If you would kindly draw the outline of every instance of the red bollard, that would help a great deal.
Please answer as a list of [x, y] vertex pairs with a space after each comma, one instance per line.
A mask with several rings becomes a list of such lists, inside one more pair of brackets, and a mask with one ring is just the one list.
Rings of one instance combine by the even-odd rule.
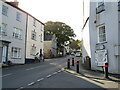
[[72, 66], [74, 66], [74, 58], [72, 58]]
[[76, 64], [76, 72], [79, 73], [79, 61], [77, 61]]
[[109, 78], [108, 75], [108, 63], [105, 63], [104, 68], [105, 66], [105, 78]]
[[68, 59], [67, 64], [67, 68], [70, 69], [70, 59]]

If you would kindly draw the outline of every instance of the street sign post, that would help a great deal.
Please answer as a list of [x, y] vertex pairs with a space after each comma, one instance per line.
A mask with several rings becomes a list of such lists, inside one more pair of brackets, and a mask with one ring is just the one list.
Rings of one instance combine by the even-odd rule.
[[96, 61], [95, 62], [96, 66], [100, 66], [103, 67], [105, 64], [106, 63], [108, 62], [107, 55], [107, 50], [97, 50], [95, 53], [95, 57]]

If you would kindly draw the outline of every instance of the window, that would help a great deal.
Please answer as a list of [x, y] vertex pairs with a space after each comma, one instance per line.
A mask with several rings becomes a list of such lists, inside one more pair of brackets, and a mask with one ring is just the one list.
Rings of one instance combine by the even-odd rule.
[[42, 37], [43, 37], [41, 33], [41, 37], [40, 38], [42, 43]]
[[1, 36], [2, 35], [5, 35], [6, 37], [7, 33], [7, 24], [3, 23], [2, 22], [2, 27], [0, 31]]
[[34, 43], [31, 48], [31, 55], [35, 55], [36, 53], [36, 47]]
[[21, 58], [21, 49], [20, 48], [12, 47], [12, 58]]
[[21, 13], [17, 12], [16, 15], [16, 19], [17, 21], [21, 21]]
[[120, 11], [120, 0], [118, 2], [118, 11]]
[[36, 40], [36, 34], [35, 30], [33, 31], [32, 32], [31, 39], [34, 40]]
[[2, 8], [2, 14], [6, 16], [8, 15], [8, 7], [7, 7], [3, 5]]
[[97, 2], [97, 7], [98, 7], [104, 3], [104, 0], [97, 0], [98, 4]]
[[104, 0], [98, 0], [96, 11], [96, 14], [101, 13], [103, 11], [105, 11]]
[[33, 19], [33, 26], [37, 27], [36, 26], [36, 21], [37, 20]]
[[22, 39], [22, 30], [17, 28], [14, 28], [13, 35], [14, 38]]
[[98, 42], [105, 42], [106, 41], [106, 37], [105, 26], [101, 26], [99, 27], [98, 28]]

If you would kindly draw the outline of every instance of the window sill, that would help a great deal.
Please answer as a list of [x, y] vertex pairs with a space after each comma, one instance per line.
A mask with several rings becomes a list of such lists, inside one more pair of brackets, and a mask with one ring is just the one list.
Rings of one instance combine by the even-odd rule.
[[102, 42], [98, 42], [96, 45], [100, 44], [104, 44], [108, 42], [106, 41]]
[[21, 22], [21, 21], [16, 19], [16, 21]]
[[12, 57], [10, 58], [13, 59], [21, 59], [21, 56], [20, 58]]
[[35, 27], [36, 27], [36, 25], [32, 25]]
[[38, 40], [32, 39], [30, 39], [36, 41]]
[[106, 9], [102, 10], [98, 12], [95, 13], [98, 14], [99, 14], [103, 12], [104, 11], [106, 11], [104, 10]]
[[2, 13], [2, 15], [6, 16], [7, 17], [9, 16]]

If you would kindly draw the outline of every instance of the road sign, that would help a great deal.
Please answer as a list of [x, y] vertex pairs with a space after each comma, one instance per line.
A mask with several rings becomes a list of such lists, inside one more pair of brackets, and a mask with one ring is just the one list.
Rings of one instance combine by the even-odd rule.
[[96, 66], [104, 66], [107, 61], [108, 63], [107, 54], [107, 50], [97, 50], [95, 53], [95, 62]]

